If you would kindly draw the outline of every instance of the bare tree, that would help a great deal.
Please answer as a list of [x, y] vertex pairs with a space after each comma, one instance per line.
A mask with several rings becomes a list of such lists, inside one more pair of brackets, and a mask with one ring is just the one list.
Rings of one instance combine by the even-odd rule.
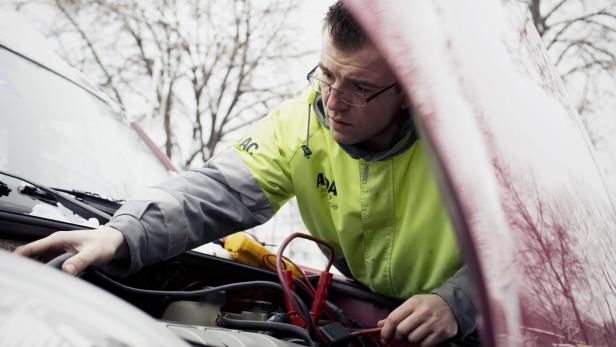
[[183, 167], [208, 160], [224, 137], [263, 117], [272, 104], [298, 91], [297, 80], [278, 68], [305, 54], [296, 44], [296, 29], [289, 21], [290, 14], [298, 8], [299, 1], [277, 0], [264, 2], [251, 0], [174, 1], [166, 0], [137, 1], [131, 0], [12, 0], [10, 4], [27, 13], [33, 13], [32, 8], [42, 9], [54, 15], [45, 30], [48, 36], [55, 41], [61, 52], [70, 63], [90, 76], [132, 114], [145, 123], [157, 122], [163, 150]]
[[528, 10], [529, 16], [542, 39], [559, 73], [563, 79], [588, 130], [595, 145], [600, 141], [600, 134], [593, 130], [594, 121], [590, 118], [596, 110], [594, 105], [599, 105], [602, 98], [609, 97], [616, 97], [613, 92], [616, 86], [616, 80], [613, 76], [616, 72], [616, 3], [612, 0], [520, 0]]

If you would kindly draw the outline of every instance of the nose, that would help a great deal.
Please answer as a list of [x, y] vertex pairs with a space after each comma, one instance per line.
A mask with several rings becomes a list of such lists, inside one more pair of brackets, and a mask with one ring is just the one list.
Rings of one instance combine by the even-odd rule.
[[329, 110], [342, 110], [347, 109], [350, 105], [346, 104], [348, 103], [343, 102], [339, 94], [343, 92], [332, 88], [329, 94], [324, 96], [326, 100], [324, 100], [326, 105]]

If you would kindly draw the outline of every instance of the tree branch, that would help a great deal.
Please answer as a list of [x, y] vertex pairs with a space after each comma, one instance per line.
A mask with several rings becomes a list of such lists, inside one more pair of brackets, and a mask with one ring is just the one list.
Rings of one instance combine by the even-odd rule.
[[97, 64], [107, 80], [104, 84], [109, 86], [109, 87], [113, 92], [117, 102], [124, 107], [124, 103], [120, 94], [113, 82], [113, 77], [109, 73], [106, 68], [93, 44], [79, 24], [75, 20], [62, 4], [60, 0], [55, 0], [56, 6], [72, 25], [84, 41], [92, 54]]

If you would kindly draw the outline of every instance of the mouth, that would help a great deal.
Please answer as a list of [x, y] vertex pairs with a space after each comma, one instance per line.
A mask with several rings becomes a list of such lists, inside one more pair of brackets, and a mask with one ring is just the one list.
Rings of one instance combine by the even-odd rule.
[[334, 127], [342, 127], [349, 126], [352, 124], [343, 121], [337, 118], [334, 118], [330, 116], [329, 119], [330, 124]]

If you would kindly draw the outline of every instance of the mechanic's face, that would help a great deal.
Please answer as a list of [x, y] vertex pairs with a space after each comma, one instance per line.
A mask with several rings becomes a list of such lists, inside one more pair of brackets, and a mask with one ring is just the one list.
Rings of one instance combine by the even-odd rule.
[[[388, 148], [398, 126], [400, 110], [407, 107], [407, 97], [396, 87], [386, 91], [369, 102], [364, 106], [352, 106], [341, 100], [338, 92], [333, 90], [330, 94], [322, 96], [324, 107], [330, 126], [330, 132], [337, 142], [343, 144], [360, 144], [365, 150], [380, 151]], [[325, 31], [319, 66], [323, 74], [327, 76], [333, 88], [354, 91], [360, 91], [368, 96], [396, 82], [396, 78], [374, 46], [369, 44], [358, 51], [350, 52], [337, 49], [332, 43], [330, 35]]]

